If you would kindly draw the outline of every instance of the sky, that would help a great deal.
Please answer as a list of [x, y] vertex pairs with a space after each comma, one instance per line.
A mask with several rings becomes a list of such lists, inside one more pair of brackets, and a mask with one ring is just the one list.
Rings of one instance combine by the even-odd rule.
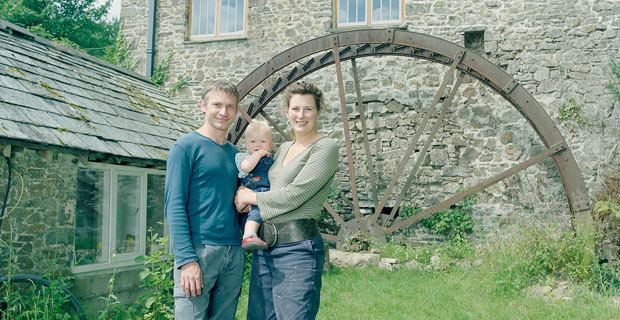
[[[111, 0], [111, 5], [109, 13], [108, 19], [111, 20], [120, 16], [121, 2], [121, 0]], [[97, 0], [98, 5], [99, 4], [103, 4], [107, 0]]]

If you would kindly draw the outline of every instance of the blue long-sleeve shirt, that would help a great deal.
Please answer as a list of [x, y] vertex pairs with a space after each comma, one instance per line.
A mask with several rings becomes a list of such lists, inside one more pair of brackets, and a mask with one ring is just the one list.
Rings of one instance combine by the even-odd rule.
[[237, 149], [231, 142], [220, 145], [197, 132], [192, 132], [180, 138], [174, 145], [168, 154], [164, 204], [172, 243], [175, 265], [179, 267], [192, 261], [199, 261], [193, 246], [202, 244], [217, 245], [240, 245], [240, 231], [234, 206], [234, 196], [237, 189], [237, 178], [238, 172], [234, 160]]

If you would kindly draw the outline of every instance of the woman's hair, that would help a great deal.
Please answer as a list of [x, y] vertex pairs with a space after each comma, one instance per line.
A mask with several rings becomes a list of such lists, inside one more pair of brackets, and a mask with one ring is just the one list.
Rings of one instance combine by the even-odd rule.
[[225, 93], [236, 98], [238, 104], [240, 95], [235, 85], [231, 83], [223, 81], [217, 80], [207, 87], [202, 96], [202, 100], [208, 101], [208, 96], [210, 92], [220, 91]]
[[317, 111], [320, 112], [322, 107], [324, 104], [322, 91], [313, 84], [302, 81], [297, 82], [288, 87], [284, 95], [284, 104], [287, 110], [292, 96], [297, 94], [298, 95], [313, 95], [316, 105]]
[[272, 133], [270, 128], [268, 124], [266, 122], [257, 120], [253, 120], [247, 127], [245, 131], [246, 135], [249, 132], [253, 132], [260, 131], [264, 133], [270, 137], [272, 137]]

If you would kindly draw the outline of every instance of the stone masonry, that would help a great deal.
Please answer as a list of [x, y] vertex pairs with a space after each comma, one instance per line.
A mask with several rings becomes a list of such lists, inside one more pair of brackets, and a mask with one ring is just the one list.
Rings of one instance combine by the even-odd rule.
[[[620, 167], [620, 102], [615, 101], [607, 86], [612, 80], [610, 61], [620, 62], [620, 2], [611, 0], [433, 1], [405, 0], [405, 21], [395, 27], [435, 36], [462, 45], [469, 32], [484, 32], [483, 46], [475, 48], [485, 57], [508, 72], [538, 100], [560, 129], [581, 168], [590, 194], [594, 194], [605, 176]], [[156, 45], [156, 62], [171, 54], [170, 78], [165, 86], [170, 87], [180, 79], [187, 79], [189, 84], [174, 94], [177, 101], [193, 114], [203, 87], [214, 79], [227, 79], [236, 83], [271, 57], [288, 48], [308, 40], [334, 32], [332, 0], [249, 0], [246, 38], [233, 40], [200, 42], [187, 40], [188, 0], [163, 0], [158, 2]], [[479, 81], [469, 78], [461, 85], [450, 110], [419, 170], [412, 188], [406, 191], [405, 204], [413, 206], [427, 207], [468, 186], [502, 171], [533, 156], [545, 147], [525, 119], [506, 101]], [[358, 60], [362, 93], [368, 118], [369, 138], [381, 190], [385, 189], [400, 158], [439, 86], [447, 67], [425, 61], [398, 57], [372, 57]], [[476, 228], [489, 231], [508, 223], [545, 221], [568, 225], [568, 207], [555, 164], [549, 159], [489, 188], [480, 194], [474, 213]], [[355, 110], [355, 92], [349, 62], [344, 62], [343, 68], [358, 179], [357, 184], [363, 206], [372, 207], [359, 116]], [[137, 71], [143, 73], [145, 69], [148, 0], [123, 0], [121, 15], [124, 34], [134, 46], [133, 55], [139, 61]], [[330, 66], [305, 78], [324, 89], [328, 108], [322, 116], [322, 131], [329, 136], [343, 140], [343, 130], [340, 116], [335, 68]], [[346, 154], [343, 142], [341, 166], [335, 188], [349, 197], [350, 191], [346, 170]], [[279, 98], [266, 111], [284, 125]], [[336, 199], [342, 209], [346, 212], [347, 202]], [[576, 110], [571, 117], [566, 117], [566, 110]], [[413, 227], [405, 236], [418, 232]], [[398, 182], [402, 187], [406, 177], [402, 177]], [[250, 104], [251, 96], [241, 103]], [[424, 134], [417, 150], [423, 146]], [[414, 164], [417, 153], [408, 165]]]

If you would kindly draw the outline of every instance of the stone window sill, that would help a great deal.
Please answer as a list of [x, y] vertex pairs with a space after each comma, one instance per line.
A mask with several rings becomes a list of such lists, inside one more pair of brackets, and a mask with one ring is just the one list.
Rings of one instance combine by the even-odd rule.
[[240, 35], [220, 36], [213, 36], [209, 37], [201, 36], [192, 36], [184, 41], [183, 44], [198, 44], [214, 42], [232, 41], [243, 40], [247, 40], [248, 38], [246, 34], [245, 34]]
[[328, 33], [332, 34], [350, 31], [354, 31], [374, 29], [397, 29], [406, 30], [408, 26], [407, 23], [391, 23], [389, 24], [385, 24], [363, 25], [340, 26], [334, 28], [328, 29]]

